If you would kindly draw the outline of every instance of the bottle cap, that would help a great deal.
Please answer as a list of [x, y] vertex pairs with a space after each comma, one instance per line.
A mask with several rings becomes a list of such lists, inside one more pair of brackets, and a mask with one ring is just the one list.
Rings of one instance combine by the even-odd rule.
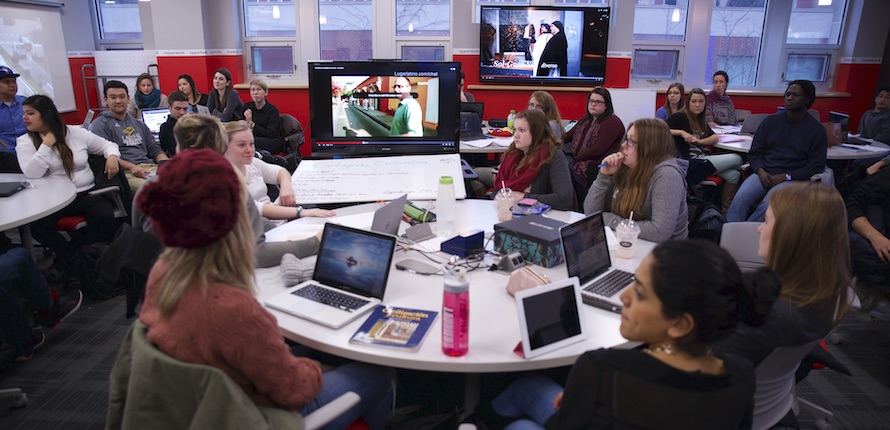
[[441, 176], [439, 182], [439, 184], [444, 184], [446, 185], [453, 184], [453, 178], [450, 176]]

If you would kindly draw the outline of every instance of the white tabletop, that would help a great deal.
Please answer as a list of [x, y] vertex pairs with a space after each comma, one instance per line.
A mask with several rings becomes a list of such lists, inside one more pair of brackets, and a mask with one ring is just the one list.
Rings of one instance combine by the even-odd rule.
[[[885, 156], [890, 153], [890, 147], [884, 143], [875, 141], [869, 145], [860, 146], [852, 145], [842, 145], [829, 147], [827, 151], [827, 159], [832, 160], [844, 160], [863, 159], [881, 157]], [[722, 135], [721, 140], [713, 146], [721, 149], [738, 152], [749, 153], [754, 137], [742, 135]], [[731, 142], [724, 142], [723, 139], [734, 140]]]
[[[601, 348], [635, 346], [619, 334], [620, 315], [583, 305], [589, 336], [587, 340], [530, 360], [519, 357], [512, 351], [520, 341], [519, 327], [514, 300], [505, 290], [508, 275], [479, 269], [470, 273], [470, 337], [469, 352], [463, 357], [447, 357], [441, 350], [441, 317], [437, 318], [418, 351], [411, 351], [350, 344], [349, 340], [367, 316], [362, 317], [338, 330], [333, 330], [282, 312], [270, 310], [287, 338], [328, 353], [365, 362], [408, 369], [470, 373], [532, 370], [570, 365], [585, 351]], [[441, 310], [443, 276], [423, 276], [393, 269], [390, 273], [384, 303], [389, 305], [430, 310]], [[457, 203], [456, 231], [464, 231], [479, 228], [485, 231], [486, 238], [492, 233], [496, 215], [493, 202], [484, 200], [464, 200]], [[267, 240], [305, 237], [318, 230], [323, 221], [318, 219], [304, 219], [277, 228], [267, 233]], [[256, 271], [260, 301], [285, 289], [277, 267]], [[618, 259], [611, 251], [614, 266], [633, 273], [643, 257], [655, 244], [643, 241], [633, 260]], [[534, 265], [535, 270], [547, 275], [552, 280], [564, 279], [566, 275], [565, 263], [549, 269]], [[546, 216], [565, 221], [582, 219], [582, 213], [551, 211]], [[416, 251], [399, 249], [394, 256], [394, 261], [411, 258], [430, 262]], [[372, 211], [377, 205], [372, 204], [338, 210], [338, 215]]]
[[24, 225], [49, 215], [63, 208], [73, 201], [76, 195], [76, 188], [70, 180], [63, 178], [47, 178], [29, 179], [22, 174], [11, 174], [5, 173], [0, 175], [0, 182], [7, 182], [28, 181], [36, 188], [26, 188], [9, 197], [0, 198], [0, 231]]

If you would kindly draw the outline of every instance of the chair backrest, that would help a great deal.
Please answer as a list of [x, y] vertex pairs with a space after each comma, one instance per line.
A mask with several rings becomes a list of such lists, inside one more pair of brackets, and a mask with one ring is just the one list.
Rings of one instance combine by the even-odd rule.
[[299, 154], [299, 149], [305, 140], [304, 132], [301, 123], [293, 116], [289, 114], [281, 114], [280, 117], [281, 130], [288, 147], [287, 151]]
[[753, 429], [767, 429], [772, 427], [780, 421], [792, 408], [796, 408], [797, 401], [795, 389], [795, 374], [802, 360], [822, 339], [818, 339], [802, 345], [777, 348], [755, 368], [756, 388], [754, 399], [754, 406]]
[[820, 182], [833, 188], [835, 184], [833, 170], [829, 167], [827, 165], [823, 171], [812, 176], [810, 180], [814, 182]]
[[742, 271], [753, 271], [765, 265], [765, 261], [758, 255], [759, 241], [760, 234], [757, 229], [761, 223], [757, 222], [735, 222], [724, 224], [722, 230], [720, 241], [720, 246], [727, 250], [739, 266]]

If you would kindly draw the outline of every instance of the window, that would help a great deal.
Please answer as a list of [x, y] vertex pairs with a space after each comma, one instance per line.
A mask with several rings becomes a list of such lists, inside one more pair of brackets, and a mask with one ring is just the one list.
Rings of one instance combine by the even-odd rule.
[[369, 60], [373, 58], [373, 33], [372, 29], [374, 8], [371, 0], [338, 1], [334, 0], [318, 0], [319, 16], [319, 33], [320, 59], [325, 60]]
[[295, 18], [296, 14], [294, 0], [243, 0], [245, 37], [295, 37], [297, 31]]
[[786, 44], [799, 44], [838, 45], [840, 37], [846, 2], [841, 0], [830, 1], [820, 0], [795, 0], [791, 12], [786, 40]]
[[766, 14], [766, 0], [715, 0], [711, 18], [709, 45], [704, 82], [710, 84], [714, 71], [723, 70], [727, 72], [733, 86], [752, 86], [756, 85], [761, 42]]
[[554, 6], [585, 6], [598, 7], [609, 6], [609, 0], [553, 0]]
[[637, 0], [637, 5], [635, 10], [633, 40], [640, 40], [685, 41], [686, 31], [688, 0]]
[[530, 0], [476, 0], [475, 12], [474, 17], [474, 23], [479, 23], [480, 19], [479, 18], [481, 14], [481, 6], [521, 6], [530, 4]]
[[95, 4], [97, 12], [98, 20], [99, 37], [102, 41], [113, 40], [125, 40], [130, 41], [141, 40], [142, 34], [140, 16], [138, 6], [138, 0], [96, 0]]
[[632, 79], [647, 79], [657, 84], [662, 80], [676, 81], [678, 77], [678, 68], [680, 60], [680, 51], [676, 49], [635, 49], [633, 57], [632, 74]]
[[793, 53], [788, 55], [784, 77], [784, 81], [788, 82], [801, 79], [809, 80], [815, 82], [824, 82], [828, 80], [828, 72], [831, 61], [831, 56], [826, 54], [795, 54]]
[[396, 0], [396, 36], [419, 36], [423, 37], [432, 36], [450, 36], [450, 27], [451, 7], [450, 0]]
[[254, 75], [290, 75], [295, 73], [294, 46], [287, 44], [286, 45], [268, 46], [254, 45], [250, 46], [250, 66], [251, 70]]
[[404, 61], [445, 61], [446, 47], [444, 46], [430, 46], [408, 45], [401, 45], [400, 50], [401, 54], [400, 59]]

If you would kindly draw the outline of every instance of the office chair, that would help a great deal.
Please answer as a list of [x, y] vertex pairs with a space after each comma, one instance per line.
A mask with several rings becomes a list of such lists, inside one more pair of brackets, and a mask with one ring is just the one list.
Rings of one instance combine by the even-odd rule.
[[724, 224], [720, 242], [720, 246], [727, 250], [739, 266], [743, 272], [749, 271], [753, 271], [765, 265], [764, 260], [758, 255], [759, 239], [760, 235], [757, 230], [761, 223], [757, 222], [736, 222]]
[[[116, 220], [123, 219], [129, 219], [129, 209], [132, 199], [130, 188], [122, 168], [115, 177], [108, 180], [104, 173], [105, 165], [105, 158], [99, 155], [90, 154], [88, 161], [95, 178], [96, 187], [88, 193], [91, 198], [109, 198], [114, 204], [113, 218]], [[81, 216], [63, 216], [56, 221], [56, 229], [67, 233], [74, 239], [78, 231], [88, 227], [86, 219]]]
[[282, 134], [286, 143], [286, 148], [285, 153], [276, 155], [284, 157], [287, 162], [287, 168], [291, 174], [295, 171], [297, 166], [301, 160], [300, 148], [305, 140], [304, 132], [301, 124], [294, 116], [287, 114], [280, 114], [280, 121]]

